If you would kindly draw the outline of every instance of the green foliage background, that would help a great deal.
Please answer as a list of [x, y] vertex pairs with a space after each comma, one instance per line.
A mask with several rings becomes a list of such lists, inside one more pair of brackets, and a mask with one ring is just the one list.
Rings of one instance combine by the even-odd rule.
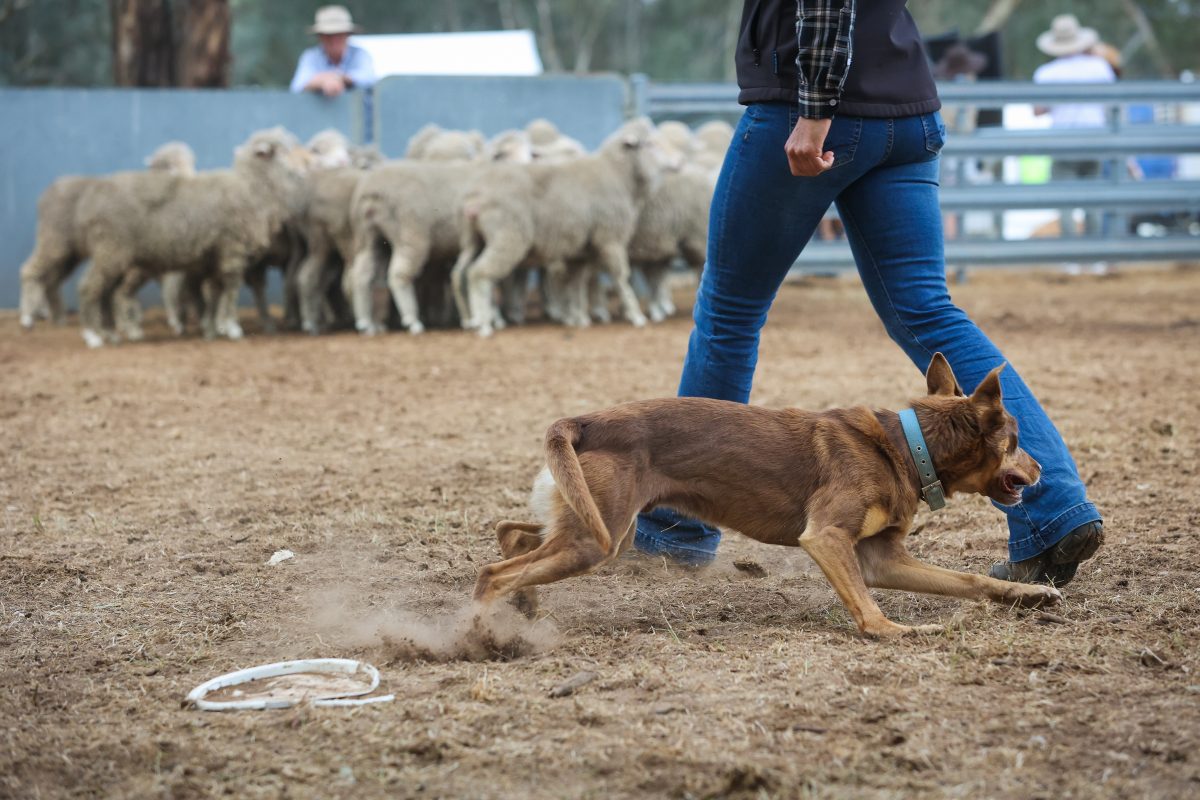
[[[731, 55], [742, 5], [739, 0], [384, 0], [346, 0], [355, 17], [370, 32], [384, 33], [529, 28], [537, 32], [546, 68], [555, 69], [554, 52], [563, 70], [643, 72], [660, 81], [733, 80]], [[1129, 54], [1125, 77], [1163, 77], [1163, 59], [1173, 72], [1200, 69], [1200, 0], [1053, 0], [1046, 2], [1023, 0], [1003, 28], [1007, 75], [1026, 79], [1043, 59], [1032, 43], [1056, 13], [1071, 12]], [[107, 0], [0, 0], [0, 85], [106, 86], [111, 84], [110, 23]], [[285, 86], [301, 50], [313, 42], [306, 29], [319, 2], [288, 0], [231, 0], [233, 15], [232, 44], [234, 85]], [[925, 35], [932, 36], [954, 30], [970, 35], [994, 0], [914, 0], [908, 4]], [[1162, 49], [1160, 59], [1138, 38], [1136, 26], [1127, 9], [1134, 4], [1144, 12]], [[186, 0], [171, 0], [177, 9]]]

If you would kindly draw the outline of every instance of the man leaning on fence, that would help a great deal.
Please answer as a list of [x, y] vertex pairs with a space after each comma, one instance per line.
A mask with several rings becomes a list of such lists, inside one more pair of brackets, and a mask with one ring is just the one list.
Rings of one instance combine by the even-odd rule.
[[314, 24], [308, 31], [318, 36], [319, 44], [304, 51], [300, 58], [290, 86], [292, 92], [316, 91], [328, 97], [335, 97], [352, 88], [366, 89], [376, 82], [372, 58], [364, 49], [348, 42], [350, 34], [361, 30], [354, 23], [349, 11], [344, 6], [325, 6], [317, 10]]

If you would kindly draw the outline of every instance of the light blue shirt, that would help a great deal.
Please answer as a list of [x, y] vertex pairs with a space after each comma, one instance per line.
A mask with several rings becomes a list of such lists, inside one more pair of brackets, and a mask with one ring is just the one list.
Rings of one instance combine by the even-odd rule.
[[353, 83], [354, 88], [364, 89], [372, 86], [376, 81], [372, 58], [363, 48], [348, 43], [341, 63], [335, 64], [330, 61], [321, 47], [317, 46], [306, 49], [301, 55], [290, 87], [292, 92], [303, 92], [306, 86], [316, 74], [329, 71], [339, 72], [347, 76]]

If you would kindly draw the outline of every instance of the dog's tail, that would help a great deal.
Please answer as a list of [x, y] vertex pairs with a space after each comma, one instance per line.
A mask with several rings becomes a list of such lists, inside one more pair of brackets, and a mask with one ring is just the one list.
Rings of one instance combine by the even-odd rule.
[[612, 542], [611, 536], [587, 484], [575, 447], [580, 440], [581, 429], [578, 423], [571, 419], [561, 419], [550, 425], [545, 438], [545, 446], [547, 465], [559, 490], [568, 504], [589, 529], [604, 552], [609, 552]]

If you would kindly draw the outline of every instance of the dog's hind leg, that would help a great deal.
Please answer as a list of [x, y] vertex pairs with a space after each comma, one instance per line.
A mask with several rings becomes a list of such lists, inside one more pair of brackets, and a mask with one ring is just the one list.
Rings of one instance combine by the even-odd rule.
[[[538, 523], [528, 523], [513, 521], [503, 521], [497, 524], [496, 533], [501, 553], [508, 560], [531, 552], [539, 547], [543, 542], [542, 536], [543, 526]], [[512, 593], [511, 603], [526, 616], [531, 618], [536, 614], [537, 606], [536, 589], [529, 587]]]
[[540, 545], [534, 550], [482, 568], [474, 590], [474, 599], [486, 604], [506, 595], [534, 586], [551, 583], [565, 578], [588, 573], [612, 557], [610, 553], [601, 548], [589, 531], [575, 517], [555, 523], [558, 530], [551, 529]]
[[1061, 593], [1052, 587], [1032, 584], [1015, 583], [942, 568], [922, 563], [911, 556], [899, 536], [885, 534], [860, 541], [856, 548], [861, 568], [867, 584], [872, 587], [981, 600], [985, 599], [1011, 606], [1033, 607], [1055, 604], [1062, 599]]

